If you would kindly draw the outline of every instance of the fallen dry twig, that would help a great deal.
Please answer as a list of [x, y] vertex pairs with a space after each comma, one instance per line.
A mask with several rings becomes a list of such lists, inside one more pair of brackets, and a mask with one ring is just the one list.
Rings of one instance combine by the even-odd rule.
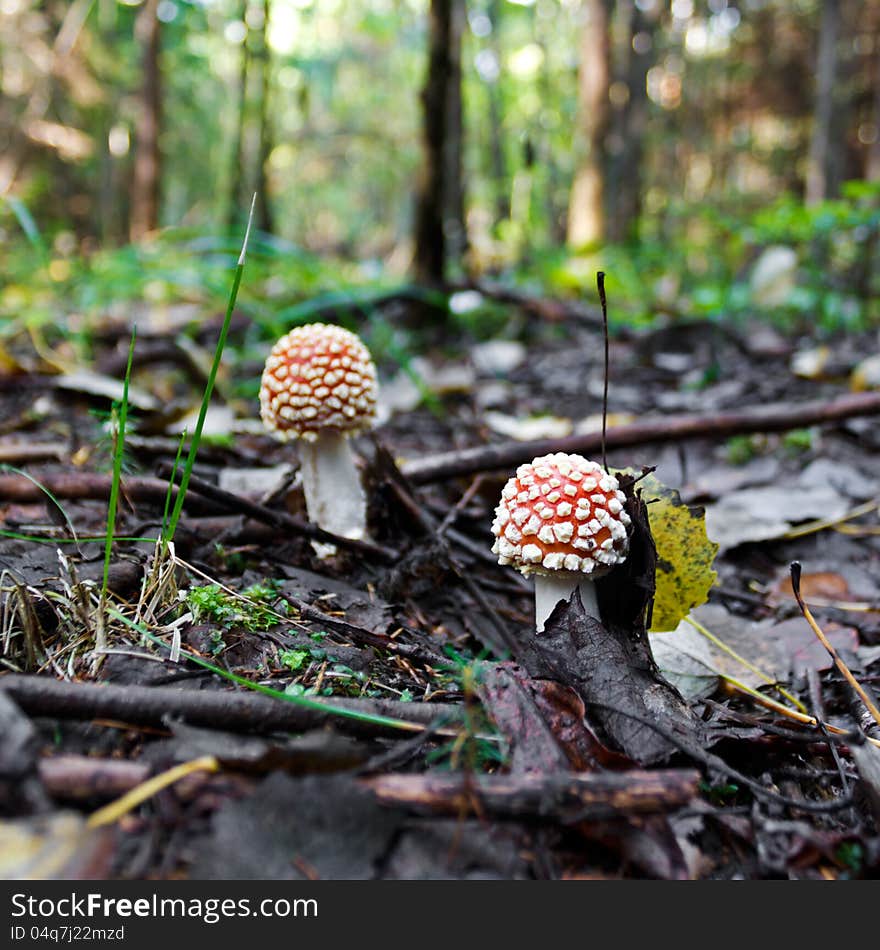
[[865, 707], [878, 725], [880, 725], [880, 711], [872, 698], [855, 677], [816, 621], [803, 599], [800, 588], [801, 572], [801, 564], [797, 561], [792, 561], [790, 567], [791, 581], [794, 594], [802, 614], [838, 670], [864, 704]]
[[60, 755], [41, 759], [38, 764], [38, 773], [47, 791], [52, 797], [72, 801], [114, 798], [126, 793], [149, 777], [151, 767], [149, 763], [75, 755]]
[[[169, 687], [152, 687], [59, 681], [42, 676], [11, 674], [0, 677], [0, 687], [27, 715], [79, 719], [109, 719], [147, 726], [162, 726], [170, 719], [181, 719], [190, 724], [231, 731], [270, 732], [276, 730], [302, 731], [332, 723], [339, 731], [360, 735], [399, 735], [398, 731], [376, 724], [332, 715], [262, 695], [221, 690], [207, 691]], [[408, 703], [378, 699], [354, 699], [335, 697], [326, 704], [375, 715], [395, 718], [422, 726], [431, 724], [442, 718], [454, 723], [462, 717], [460, 708], [451, 704]]]
[[[376, 557], [386, 563], [394, 562], [399, 556], [395, 550], [368, 541], [351, 539], [328, 532], [315, 525], [281, 511], [277, 511], [221, 488], [192, 474], [189, 480], [188, 491], [210, 500], [223, 509], [246, 515], [256, 520], [314, 540], [325, 541], [368, 557]], [[159, 472], [171, 477], [174, 468], [169, 464], [159, 465]], [[173, 475], [178, 483], [183, 473], [177, 472]]]
[[[607, 429], [606, 444], [608, 449], [622, 448], [702, 437], [723, 438], [745, 433], [785, 431], [806, 426], [880, 413], [880, 391], [845, 395], [832, 401], [818, 400], [795, 405], [783, 404], [750, 407], [740, 410], [701, 415], [682, 414], [654, 418], [627, 425]], [[425, 484], [450, 478], [499, 469], [510, 469], [537, 456], [553, 452], [588, 453], [597, 451], [601, 445], [601, 432], [597, 431], [562, 438], [517, 442], [507, 442], [427, 456], [405, 462], [400, 466], [403, 473], [413, 484]]]
[[66, 454], [64, 446], [58, 442], [52, 443], [36, 443], [30, 444], [22, 442], [8, 443], [0, 445], [0, 464], [15, 464], [20, 465], [28, 463], [50, 460], [61, 461]]
[[701, 773], [691, 769], [633, 770], [618, 772], [526, 774], [515, 775], [397, 774], [372, 777], [364, 781], [384, 804], [407, 807], [422, 812], [461, 815], [465, 813], [489, 813], [506, 817], [537, 816], [565, 821], [601, 820], [622, 815], [669, 812], [686, 804], [696, 796]]
[[[95, 500], [105, 502], [109, 500], [113, 476], [84, 472], [67, 472], [62, 473], [36, 473], [34, 477], [40, 485], [23, 475], [11, 474], [0, 474], [0, 499], [22, 503], [41, 502], [46, 496], [39, 486], [43, 486], [60, 500]], [[157, 478], [124, 476], [121, 485], [122, 493], [129, 501], [156, 504], [160, 511], [164, 505], [168, 488], [168, 483]], [[187, 509], [194, 512], [217, 511], [218, 505], [210, 505], [196, 495], [186, 499]], [[172, 502], [176, 494], [177, 488], [172, 490]]]

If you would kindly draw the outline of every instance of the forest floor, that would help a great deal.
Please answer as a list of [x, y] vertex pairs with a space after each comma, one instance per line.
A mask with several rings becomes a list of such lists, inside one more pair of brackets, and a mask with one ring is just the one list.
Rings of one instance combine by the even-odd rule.
[[[648, 468], [689, 505], [706, 506], [709, 537], [720, 543], [709, 601], [672, 632], [644, 635], [642, 601], [619, 586], [646, 580], [633, 572], [599, 598], [613, 604], [603, 629], [574, 601], [535, 637], [532, 585], [490, 554], [493, 510], [512, 465], [453, 475], [430, 469], [434, 455], [518, 440], [596, 433], [603, 386], [602, 334], [593, 321], [543, 321], [523, 311], [511, 338], [482, 344], [450, 331], [414, 361], [423, 391], [404, 373], [380, 365], [384, 393], [378, 429], [357, 439], [369, 493], [371, 544], [319, 560], [304, 532], [294, 446], [274, 442], [260, 427], [256, 404], [224, 398], [222, 377], [173, 547], [162, 554], [156, 546], [183, 417], [197, 405], [218, 324], [209, 321], [194, 338], [139, 324], [122, 491], [106, 594], [101, 598], [111, 461], [106, 419], [124, 370], [130, 327], [106, 328], [90, 363], [59, 375], [22, 349], [20, 364], [0, 378], [0, 517], [0, 660], [0, 867], [5, 878], [524, 878], [860, 878], [880, 873], [880, 730], [818, 642], [792, 595], [790, 563], [802, 563], [802, 591], [815, 619], [869, 695], [877, 696], [880, 679], [880, 415], [865, 414], [773, 433], [718, 433], [609, 449], [611, 467]], [[876, 335], [849, 335], [818, 346], [759, 325], [738, 330], [705, 323], [674, 323], [666, 328], [621, 332], [611, 342], [609, 431], [631, 423], [836, 400], [850, 392], [852, 368], [877, 347]], [[119, 798], [181, 764], [176, 779], [132, 806]], [[243, 680], [283, 693], [294, 702], [248, 689]], [[234, 322], [231, 345], [242, 342], [244, 320]], [[236, 370], [260, 377], [257, 358]]]

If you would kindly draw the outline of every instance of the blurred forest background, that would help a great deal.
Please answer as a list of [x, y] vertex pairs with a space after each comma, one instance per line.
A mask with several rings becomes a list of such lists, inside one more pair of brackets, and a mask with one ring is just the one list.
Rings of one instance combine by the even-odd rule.
[[[823, 331], [865, 328], [880, 316], [876, 301], [880, 221], [880, 0], [268, 0], [0, 0], [0, 318], [48, 324], [106, 314], [126, 302], [223, 301], [252, 193], [257, 192], [257, 239], [241, 299], [272, 333], [310, 317], [310, 301], [365, 300], [390, 288], [458, 288], [488, 275], [528, 293], [594, 299], [596, 269], [606, 269], [616, 318], [633, 322], [696, 317], [736, 320], [764, 314], [784, 325]], [[473, 322], [491, 333], [494, 323], [484, 313]]]

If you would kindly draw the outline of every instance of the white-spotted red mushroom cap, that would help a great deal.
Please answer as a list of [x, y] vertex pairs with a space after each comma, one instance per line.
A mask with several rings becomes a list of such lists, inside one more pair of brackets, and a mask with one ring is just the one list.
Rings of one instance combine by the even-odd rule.
[[317, 323], [294, 328], [277, 342], [267, 358], [261, 382], [260, 395], [261, 419], [275, 437], [282, 440], [301, 438], [310, 441], [316, 440], [320, 432], [329, 430], [341, 433], [354, 433], [370, 427], [374, 420], [378, 385], [375, 365], [366, 347], [356, 335], [341, 327]]
[[501, 564], [512, 564], [523, 573], [551, 574], [560, 571], [572, 574], [600, 575], [625, 559], [629, 551], [628, 526], [632, 523], [624, 508], [625, 498], [618, 481], [598, 464], [576, 454], [557, 453], [536, 458], [529, 464], [523, 464], [505, 485], [492, 527], [496, 540], [492, 549]]

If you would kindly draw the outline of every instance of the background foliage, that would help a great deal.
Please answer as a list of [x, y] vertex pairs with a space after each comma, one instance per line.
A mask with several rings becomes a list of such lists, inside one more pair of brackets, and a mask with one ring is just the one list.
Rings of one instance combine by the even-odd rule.
[[[420, 91], [427, 63], [427, 0], [76, 0], [4, 0], [0, 5], [0, 244], [4, 256], [0, 316], [37, 322], [110, 312], [124, 301], [219, 300], [249, 194], [258, 189], [265, 200], [264, 239], [256, 244], [257, 278], [243, 298], [269, 330], [300, 317], [288, 308], [316, 293], [350, 286], [385, 286], [405, 279], [411, 262], [414, 206], [422, 164]], [[836, 1], [835, 66], [824, 197], [804, 202], [821, 89], [816, 75], [827, 3], [805, 0], [469, 0], [462, 50], [466, 253], [453, 274], [499, 273], [527, 288], [588, 297], [597, 267], [606, 269], [620, 316], [633, 320], [689, 316], [741, 319], [764, 311], [788, 325], [822, 329], [863, 326], [876, 318], [877, 233], [880, 226], [880, 3]], [[565, 246], [579, 130], [578, 86], [583, 44], [597, 2], [610, 12], [609, 127], [603, 141], [605, 202], [613, 210], [622, 195], [637, 193], [639, 213], [626, 233], [584, 249]], [[152, 2], [159, 26], [161, 98], [157, 230], [128, 247], [134, 169], [148, 64], [139, 25]], [[752, 268], [763, 249], [775, 244], [796, 250], [796, 285], [781, 304], [765, 307], [749, 287]], [[645, 59], [646, 121], [635, 139], [625, 117], [636, 91], [629, 73], [633, 49]], [[626, 160], [637, 144], [642, 155], [636, 170]]]

